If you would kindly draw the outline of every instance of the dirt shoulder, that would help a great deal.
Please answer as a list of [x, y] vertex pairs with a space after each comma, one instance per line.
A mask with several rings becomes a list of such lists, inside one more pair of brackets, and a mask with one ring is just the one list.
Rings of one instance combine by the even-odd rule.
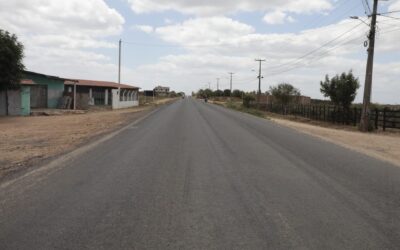
[[318, 137], [324, 140], [332, 142], [378, 159], [389, 162], [400, 167], [400, 135], [397, 133], [362, 133], [345, 127], [341, 129], [337, 128], [322, 127], [299, 122], [276, 118], [270, 118], [272, 121], [284, 126], [286, 126], [307, 134]]
[[113, 111], [94, 111], [83, 114], [76, 114], [53, 116], [5, 117], [0, 117], [0, 179], [12, 174], [39, 164], [46, 159], [68, 152], [93, 139], [125, 125], [143, 116], [152, 110], [158, 105], [162, 105], [172, 101], [174, 99], [166, 99], [151, 105]]
[[[356, 127], [325, 123], [301, 118], [285, 117], [278, 115], [265, 112], [261, 112], [263, 117], [283, 126], [289, 127], [303, 133], [311, 135], [347, 148], [396, 165], [400, 167], [400, 131], [385, 132], [363, 133], [359, 132]], [[225, 102], [213, 102], [213, 103], [230, 108]]]

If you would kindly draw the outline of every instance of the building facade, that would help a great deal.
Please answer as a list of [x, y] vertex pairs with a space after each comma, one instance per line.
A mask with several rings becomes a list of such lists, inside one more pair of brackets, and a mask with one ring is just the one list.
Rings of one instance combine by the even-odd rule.
[[170, 88], [168, 87], [158, 86], [153, 89], [155, 96], [161, 96], [165, 97], [169, 95]]

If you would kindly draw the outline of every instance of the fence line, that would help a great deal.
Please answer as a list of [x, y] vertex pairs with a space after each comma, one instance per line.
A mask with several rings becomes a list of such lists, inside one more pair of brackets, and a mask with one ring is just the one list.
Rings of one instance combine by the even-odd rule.
[[[270, 104], [260, 104], [260, 109], [265, 111], [285, 115], [290, 115], [303, 117], [314, 120], [346, 125], [358, 126], [361, 119], [361, 108], [354, 107], [347, 110], [337, 106], [325, 105], [292, 105]], [[377, 129], [381, 128], [385, 131], [387, 128], [400, 129], [400, 110], [394, 110], [387, 108], [382, 109], [372, 109], [370, 115], [371, 125]], [[250, 105], [254, 108], [257, 106], [254, 102]]]

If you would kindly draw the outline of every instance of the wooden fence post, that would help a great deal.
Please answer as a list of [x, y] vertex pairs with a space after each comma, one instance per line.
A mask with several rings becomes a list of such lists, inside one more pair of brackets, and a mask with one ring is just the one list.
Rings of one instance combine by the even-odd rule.
[[383, 111], [383, 131], [387, 130], [386, 129], [386, 114], [387, 108], [385, 107]]
[[376, 107], [375, 112], [375, 129], [377, 130], [378, 129], [379, 121], [379, 111]]

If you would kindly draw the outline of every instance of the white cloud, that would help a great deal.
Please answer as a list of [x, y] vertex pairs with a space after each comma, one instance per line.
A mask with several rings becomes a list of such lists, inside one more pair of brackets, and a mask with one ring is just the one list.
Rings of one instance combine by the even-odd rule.
[[24, 44], [26, 57], [24, 61], [28, 69], [63, 76], [76, 73], [75, 77], [80, 77], [78, 73], [84, 76], [104, 74], [104, 67], [110, 67], [109, 58], [97, 52], [88, 51], [100, 48], [116, 48], [115, 44], [109, 42], [106, 38], [120, 34], [123, 29], [124, 19], [116, 10], [109, 7], [104, 0], [70, 0], [66, 1], [58, 0], [13, 0], [11, 1], [0, 1], [0, 21], [2, 28], [16, 34]]
[[241, 11], [272, 11], [276, 10], [287, 11], [297, 13], [307, 13], [324, 11], [333, 8], [329, 0], [271, 0], [267, 1], [253, 0], [233, 0], [229, 1], [223, 0], [149, 0], [127, 0], [131, 4], [132, 10], [136, 13], [160, 12], [170, 10], [177, 11], [185, 14], [200, 15], [223, 15], [229, 13], [233, 13]]
[[[181, 23], [157, 28], [155, 32], [161, 40], [179, 45], [187, 50], [186, 54], [162, 57], [158, 63], [139, 66], [132, 74], [132, 78], [137, 79], [149, 86], [155, 82], [164, 82], [176, 88], [188, 91], [204, 87], [207, 82], [215, 82], [214, 77], [221, 77], [221, 88], [228, 87], [227, 72], [236, 72], [234, 79], [234, 87], [252, 91], [257, 87], [255, 73], [250, 70], [257, 67], [254, 58], [262, 57], [267, 59], [263, 72], [265, 78], [263, 82], [263, 91], [267, 90], [269, 86], [282, 81], [287, 81], [302, 89], [304, 94], [322, 98], [319, 92], [319, 81], [323, 79], [326, 73], [332, 75], [353, 69], [355, 74], [360, 77], [360, 83], [364, 82], [366, 52], [363, 44], [368, 27], [353, 20], [345, 20], [328, 26], [302, 31], [298, 33], [266, 34], [256, 33], [254, 28], [226, 17], [203, 17], [190, 19]], [[386, 67], [396, 67], [399, 63], [378, 63], [382, 58], [381, 54], [386, 52], [397, 53], [398, 49], [394, 41], [400, 38], [400, 34], [392, 34], [388, 33], [386, 38], [383, 34], [377, 39], [377, 52], [376, 69], [373, 101], [396, 103], [400, 102], [396, 94], [400, 90], [400, 86], [394, 85], [390, 82], [398, 78], [399, 73], [394, 70], [379, 71]], [[295, 60], [310, 51], [316, 52], [299, 60]], [[393, 86], [390, 90], [384, 87], [386, 85]], [[361, 100], [362, 88], [357, 100]]]
[[206, 45], [218, 43], [227, 39], [231, 39], [254, 33], [254, 27], [239, 22], [226, 17], [209, 17], [207, 18], [200, 18], [190, 19], [178, 24], [156, 28], [155, 31], [162, 39], [169, 42], [192, 46], [200, 45]]
[[167, 24], [172, 24], [173, 22], [171, 19], [167, 18], [165, 20], [164, 18], [164, 23]]
[[153, 32], [154, 30], [155, 29], [151, 26], [147, 25], [136, 25], [135, 28], [146, 33], [148, 33], [148, 34]]
[[389, 6], [388, 9], [388, 11], [396, 11], [400, 10], [400, 0], [395, 0], [397, 1], [392, 1]]
[[70, 0], [66, 1], [58, 0], [14, 0], [12, 1], [0, 1], [0, 19], [3, 27], [10, 29], [16, 32], [43, 33], [51, 34], [52, 33], [61, 33], [66, 35], [75, 34], [83, 34], [95, 36], [106, 36], [119, 34], [122, 30], [124, 19], [115, 9], [111, 9], [103, 0], [87, 0], [83, 1], [77, 0]]
[[267, 24], [283, 24], [286, 22], [293, 22], [295, 21], [292, 17], [281, 11], [277, 10], [278, 11], [271, 12], [266, 14], [263, 19]]

